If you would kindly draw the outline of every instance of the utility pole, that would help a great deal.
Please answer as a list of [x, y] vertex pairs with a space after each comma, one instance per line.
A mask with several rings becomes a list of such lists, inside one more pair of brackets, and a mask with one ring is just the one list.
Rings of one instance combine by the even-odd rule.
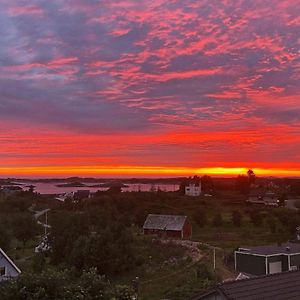
[[215, 282], [217, 283], [217, 279], [216, 266], [216, 247], [213, 247], [213, 269]]
[[133, 280], [132, 284], [133, 282], [133, 289], [135, 293], [135, 300], [138, 300], [139, 296], [139, 277], [137, 277]]
[[213, 247], [213, 266], [214, 272], [216, 269], [216, 249], [217, 248]]
[[46, 210], [45, 219], [44, 231], [45, 237], [47, 234], [47, 230], [48, 224], [47, 221], [48, 223], [47, 219], [48, 220], [47, 216], [47, 212]]

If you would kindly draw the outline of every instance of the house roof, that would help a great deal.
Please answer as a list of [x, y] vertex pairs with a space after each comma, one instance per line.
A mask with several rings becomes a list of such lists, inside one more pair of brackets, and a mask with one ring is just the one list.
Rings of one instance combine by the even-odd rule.
[[220, 284], [217, 288], [226, 298], [224, 299], [241, 299], [246, 300], [263, 299], [267, 300], [268, 299], [276, 300], [283, 299], [300, 299], [300, 271], [291, 271], [276, 274], [259, 277]]
[[186, 187], [200, 187], [201, 183], [202, 182], [191, 182], [187, 184]]
[[296, 253], [300, 253], [300, 243], [295, 243], [287, 242], [289, 243], [284, 243], [280, 245], [276, 244], [272, 245], [267, 245], [254, 247], [246, 249], [245, 248], [241, 248], [243, 252], [251, 254], [267, 255], [282, 254], [282, 253], [287, 254]]
[[23, 190], [22, 187], [18, 186], [2, 186], [2, 190], [5, 191], [19, 191]]
[[2, 255], [10, 264], [20, 275], [21, 271], [14, 263], [0, 247], [0, 254], [2, 254]]
[[75, 192], [73, 196], [76, 199], [81, 199], [88, 198], [90, 195], [90, 191], [88, 190], [79, 190]]
[[90, 190], [77, 190], [75, 193], [75, 195], [89, 195], [90, 194]]
[[273, 192], [268, 190], [266, 190], [262, 188], [258, 188], [254, 189], [251, 189], [248, 196], [251, 197], [274, 197], [277, 195]]
[[182, 230], [183, 227], [187, 218], [186, 216], [178, 215], [167, 215], [149, 214], [144, 224], [143, 228], [146, 229], [150, 229], [171, 230]]
[[209, 295], [216, 293], [221, 294], [224, 299], [231, 300], [255, 300], [259, 299], [270, 300], [295, 299], [300, 299], [300, 271], [288, 271], [290, 272], [285, 272], [268, 275], [246, 279], [223, 283], [219, 284], [212, 290], [208, 292], [192, 299], [196, 300], [205, 299]]

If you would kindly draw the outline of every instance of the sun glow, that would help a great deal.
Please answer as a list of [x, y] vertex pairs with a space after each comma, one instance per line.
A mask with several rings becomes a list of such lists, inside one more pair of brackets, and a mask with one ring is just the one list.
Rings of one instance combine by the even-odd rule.
[[[241, 174], [246, 174], [249, 168], [241, 167], [240, 168], [236, 167], [232, 168], [226, 167], [208, 167], [204, 168], [182, 167], [152, 166], [47, 166], [43, 167], [12, 167], [0, 168], [0, 176], [19, 176], [23, 177], [38, 176], [55, 176], [53, 177], [69, 176], [123, 176], [127, 177], [132, 176], [136, 176], [140, 177], [143, 176], [160, 177], [189, 176], [194, 174], [201, 175], [208, 174], [206, 175], [221, 176], [235, 176]], [[288, 169], [252, 168], [257, 175], [266, 176], [300, 176], [300, 170], [293, 169], [289, 170]]]

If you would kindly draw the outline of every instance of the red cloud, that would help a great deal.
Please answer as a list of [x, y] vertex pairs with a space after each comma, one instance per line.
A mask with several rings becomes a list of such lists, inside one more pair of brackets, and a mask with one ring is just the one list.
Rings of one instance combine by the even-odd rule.
[[44, 10], [40, 7], [33, 5], [31, 6], [20, 6], [12, 7], [8, 9], [8, 13], [9, 15], [14, 17], [22, 15], [34, 16], [38, 16], [40, 17], [44, 16]]

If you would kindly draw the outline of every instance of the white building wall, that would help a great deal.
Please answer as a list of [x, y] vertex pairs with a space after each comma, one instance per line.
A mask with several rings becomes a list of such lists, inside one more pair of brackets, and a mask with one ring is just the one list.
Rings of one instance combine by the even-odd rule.
[[185, 194], [188, 196], [194, 196], [192, 197], [200, 196], [201, 192], [201, 183], [198, 184], [200, 185], [190, 184], [189, 185], [185, 187]]
[[17, 277], [19, 274], [7, 259], [0, 253], [0, 267], [5, 267], [5, 274], [1, 276], [0, 277], [0, 281], [4, 280], [5, 278], [12, 277]]

